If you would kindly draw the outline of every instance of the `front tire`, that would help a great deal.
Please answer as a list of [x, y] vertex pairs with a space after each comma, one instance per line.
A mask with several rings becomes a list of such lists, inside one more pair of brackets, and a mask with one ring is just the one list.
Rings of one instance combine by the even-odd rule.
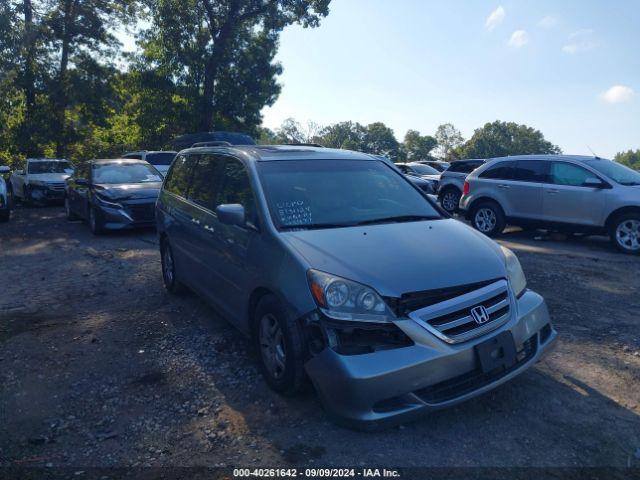
[[484, 234], [491, 237], [502, 233], [506, 225], [504, 212], [503, 212], [501, 207], [495, 202], [483, 202], [473, 207], [471, 214], [471, 221], [474, 228]]
[[447, 213], [451, 214], [455, 213], [458, 209], [459, 204], [461, 197], [461, 192], [454, 188], [447, 188], [440, 196], [440, 203], [442, 207]]
[[256, 308], [254, 316], [254, 341], [260, 363], [260, 369], [268, 385], [277, 392], [284, 395], [291, 396], [303, 391], [307, 384], [307, 380], [304, 368], [304, 337], [300, 327], [296, 322], [289, 320], [284, 310], [275, 296], [269, 294], [262, 297]]
[[629, 213], [618, 217], [611, 223], [610, 237], [612, 242], [617, 249], [624, 253], [638, 255], [640, 254], [640, 213]]

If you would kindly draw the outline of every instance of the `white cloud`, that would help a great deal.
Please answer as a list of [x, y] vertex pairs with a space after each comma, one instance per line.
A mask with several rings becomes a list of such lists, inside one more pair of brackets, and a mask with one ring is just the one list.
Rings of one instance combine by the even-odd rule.
[[558, 21], [557, 17], [551, 15], [547, 15], [538, 22], [538, 26], [542, 28], [549, 29], [554, 27], [557, 25]]
[[521, 48], [529, 42], [529, 37], [526, 31], [522, 30], [515, 30], [512, 34], [508, 42], [508, 46], [515, 48]]
[[606, 102], [612, 104], [619, 103], [623, 103], [631, 100], [635, 95], [635, 93], [633, 89], [627, 86], [619, 85], [615, 85], [610, 88], [601, 94], [600, 98]]
[[585, 52], [593, 49], [596, 45], [592, 39], [593, 33], [593, 29], [581, 29], [569, 35], [567, 44], [562, 47], [563, 52], [570, 54]]
[[498, 6], [487, 18], [485, 23], [485, 27], [488, 31], [492, 31], [495, 28], [501, 23], [502, 23], [505, 17], [506, 13], [505, 9], [501, 6]]

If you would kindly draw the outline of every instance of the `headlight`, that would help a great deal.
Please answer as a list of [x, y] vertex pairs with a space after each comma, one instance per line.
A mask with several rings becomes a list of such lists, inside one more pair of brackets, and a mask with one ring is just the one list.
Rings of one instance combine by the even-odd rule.
[[505, 256], [506, 268], [509, 282], [516, 296], [519, 297], [526, 290], [526, 279], [520, 263], [516, 255], [509, 249], [505, 247], [501, 247], [502, 250]]
[[315, 270], [308, 270], [308, 277], [311, 293], [319, 308], [326, 316], [336, 320], [357, 321], [381, 323], [389, 323], [395, 318], [383, 299], [372, 289], [364, 285], [336, 276]]
[[100, 204], [107, 207], [112, 208], [122, 209], [123, 208], [121, 204], [112, 202], [108, 200], [107, 200], [99, 195], [95, 194], [94, 197], [98, 202]]

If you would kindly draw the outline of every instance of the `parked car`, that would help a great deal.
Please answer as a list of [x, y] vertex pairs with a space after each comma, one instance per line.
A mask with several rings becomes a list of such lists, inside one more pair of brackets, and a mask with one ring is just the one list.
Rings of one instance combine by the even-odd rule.
[[427, 165], [415, 162], [409, 163], [397, 163], [395, 164], [408, 178], [411, 181], [428, 194], [436, 194], [438, 190], [438, 185], [440, 177], [440, 173], [435, 169]]
[[496, 235], [502, 232], [506, 224], [553, 228], [567, 231], [608, 234], [616, 247], [626, 253], [640, 254], [640, 173], [615, 162], [595, 157], [560, 155], [506, 157], [492, 160], [468, 176], [460, 206], [475, 228], [488, 235]]
[[128, 159], [138, 159], [146, 161], [152, 165], [164, 176], [167, 172], [171, 163], [175, 157], [177, 153], [176, 151], [150, 151], [142, 150], [144, 151], [131, 152], [124, 154], [121, 158]]
[[92, 160], [79, 166], [74, 175], [67, 180], [66, 187], [65, 209], [68, 220], [74, 220], [79, 218], [87, 220], [93, 234], [99, 234], [106, 230], [114, 230], [155, 226], [155, 205], [162, 182], [162, 176], [156, 168], [144, 160], [122, 159], [111, 159], [107, 160]]
[[19, 199], [25, 203], [44, 203], [56, 200], [63, 200], [65, 192], [65, 181], [73, 172], [73, 165], [68, 160], [64, 159], [41, 158], [35, 159], [31, 158], [26, 160], [24, 168], [15, 170], [10, 177], [10, 187], [12, 196]]
[[420, 161], [415, 162], [426, 165], [427, 165], [435, 169], [440, 172], [444, 172], [451, 164], [448, 162], [436, 160], [424, 160]]
[[438, 196], [440, 203], [444, 210], [451, 214], [457, 211], [460, 199], [462, 195], [464, 183], [466, 176], [474, 170], [483, 164], [487, 160], [481, 159], [465, 159], [452, 162], [449, 168], [442, 173], [439, 184]]
[[[176, 293], [186, 286], [198, 293], [253, 340], [264, 377], [273, 390], [289, 395], [300, 391], [309, 377], [327, 411], [344, 423], [364, 427], [407, 419], [421, 412], [451, 406], [488, 391], [518, 375], [536, 362], [556, 337], [543, 297], [527, 289], [524, 273], [515, 255], [465, 224], [441, 215], [436, 204], [423, 195], [389, 161], [363, 153], [323, 148], [282, 146], [231, 147], [185, 150], [177, 155], [159, 195], [156, 213], [164, 287]], [[390, 252], [390, 245], [402, 247]]]
[[0, 166], [0, 222], [6, 222], [10, 220], [11, 201], [5, 179], [3, 175], [9, 172], [10, 170], [8, 166]]

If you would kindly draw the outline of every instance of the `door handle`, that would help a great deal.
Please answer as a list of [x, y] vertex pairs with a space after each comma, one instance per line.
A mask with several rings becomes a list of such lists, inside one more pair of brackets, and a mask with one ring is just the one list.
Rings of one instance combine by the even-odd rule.
[[509, 189], [510, 187], [509, 185], [503, 184], [499, 184], [498, 187], [504, 189]]
[[203, 225], [205, 226], [203, 228], [207, 231], [211, 233], [214, 233], [215, 229], [214, 228], [207, 225]]
[[199, 220], [195, 218], [191, 218], [192, 223], [197, 224], [195, 225], [200, 225], [200, 221]]
[[555, 194], [559, 193], [559, 190], [555, 189], [550, 189], [546, 191], [550, 194]]

